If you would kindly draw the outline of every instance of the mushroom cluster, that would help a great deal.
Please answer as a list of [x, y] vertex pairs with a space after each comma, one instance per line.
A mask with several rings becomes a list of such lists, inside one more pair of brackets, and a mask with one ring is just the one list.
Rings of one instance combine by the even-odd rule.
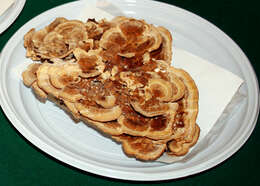
[[156, 160], [164, 153], [174, 156], [184, 156], [198, 140], [200, 130], [196, 122], [198, 111], [198, 90], [191, 76], [183, 70], [171, 67], [172, 51], [172, 38], [170, 33], [165, 27], [157, 27], [140, 20], [124, 17], [117, 17], [110, 21], [89, 19], [86, 23], [75, 20], [70, 21], [64, 18], [58, 18], [49, 25], [38, 31], [32, 29], [24, 36], [24, 45], [27, 51], [26, 56], [39, 62], [32, 63], [22, 74], [24, 84], [32, 88], [39, 99], [43, 101], [47, 99], [53, 101], [70, 113], [76, 120], [80, 120], [94, 127], [110, 136], [116, 141], [122, 144], [123, 149], [126, 154], [141, 160]]

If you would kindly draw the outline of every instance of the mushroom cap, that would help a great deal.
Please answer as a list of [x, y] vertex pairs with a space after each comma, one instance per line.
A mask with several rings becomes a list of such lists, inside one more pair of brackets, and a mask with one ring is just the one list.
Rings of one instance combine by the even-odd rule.
[[22, 74], [23, 82], [24, 84], [29, 87], [34, 83], [37, 79], [36, 73], [38, 69], [41, 64], [35, 63], [31, 64], [30, 64], [25, 71], [24, 70]]
[[155, 141], [148, 138], [142, 137], [138, 137], [126, 135], [120, 135], [118, 136], [112, 136], [112, 138], [118, 142], [122, 143], [122, 147], [124, 151], [128, 156], [147, 161], [152, 160], [154, 160], [158, 158], [163, 154], [166, 149], [166, 144], [159, 144]]
[[115, 120], [121, 115], [122, 111], [120, 107], [119, 106], [115, 106], [111, 108], [100, 108], [92, 106], [86, 106], [83, 104], [79, 103], [75, 103], [75, 105], [80, 114], [81, 114], [86, 117], [91, 119], [91, 120], [103, 122], [111, 121]]
[[145, 53], [146, 51], [150, 52], [158, 48], [162, 42], [162, 38], [158, 30], [152, 25], [148, 24], [143, 20], [138, 20], [131, 18], [122, 17], [118, 17], [111, 22], [114, 23], [114, 27], [107, 30], [102, 36], [100, 40], [100, 46], [105, 49], [109, 49], [109, 48], [113, 47], [113, 52], [119, 55], [127, 58], [131, 58], [139, 53]]

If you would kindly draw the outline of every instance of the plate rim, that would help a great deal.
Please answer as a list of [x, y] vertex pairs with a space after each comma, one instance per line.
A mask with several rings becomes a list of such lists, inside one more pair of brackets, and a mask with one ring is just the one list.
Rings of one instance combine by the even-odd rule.
[[[180, 175], [176, 174], [175, 175], [169, 174], [154, 173], [152, 172], [148, 175], [138, 171], [134, 172], [130, 172], [119, 170], [113, 172], [117, 174], [107, 174], [113, 170], [105, 167], [98, 167], [88, 164], [91, 170], [86, 170], [81, 167], [79, 167], [81, 163], [78, 161], [59, 151], [52, 147], [48, 146], [36, 136], [34, 134], [30, 134], [27, 129], [22, 126], [24, 125], [19, 125], [19, 119], [15, 117], [12, 117], [12, 107], [8, 104], [7, 100], [3, 99], [4, 91], [0, 86], [0, 99], [2, 103], [2, 108], [5, 114], [11, 122], [12, 125], [32, 144], [42, 151], [50, 155], [56, 159], [69, 165], [85, 171], [89, 172], [103, 176], [114, 178], [127, 180], [150, 181], [154, 181], [174, 179], [191, 175], [207, 170], [226, 160], [241, 148], [250, 136], [253, 131], [255, 127], [259, 112], [259, 90], [257, 78], [254, 70], [250, 62], [246, 56], [236, 43], [228, 36], [224, 32], [208, 21], [201, 17], [193, 13], [186, 10], [170, 4], [148, 0], [143, 1], [145, 2], [163, 4], [168, 7], [176, 8], [184, 13], [188, 13], [196, 18], [204, 21], [204, 23], [209, 24], [217, 29], [218, 32], [221, 31], [223, 35], [233, 42], [237, 48], [239, 53], [246, 59], [249, 68], [253, 72], [252, 76], [254, 77], [256, 87], [257, 101], [256, 109], [254, 115], [251, 119], [252, 125], [246, 132], [243, 139], [233, 144], [234, 148], [230, 148], [228, 152], [220, 154], [213, 159], [208, 160], [206, 165], [199, 167], [199, 170], [194, 168], [186, 171]], [[69, 6], [69, 4], [79, 3], [79, 1], [74, 1], [52, 8], [38, 15], [30, 20], [13, 35], [6, 44], [3, 49], [2, 53], [7, 53], [8, 48], [21, 30], [23, 28], [33, 20], [37, 19], [43, 16], [49, 12], [53, 11], [57, 8], [64, 6]], [[0, 55], [0, 61], [4, 60], [7, 55]], [[154, 175], [160, 176], [159, 178]]]
[[[11, 6], [14, 6], [12, 12], [11, 11], [11, 16], [8, 17], [6, 21], [5, 19], [5, 23], [1, 23], [0, 26], [0, 34], [1, 34], [7, 30], [14, 22], [20, 14], [23, 9], [23, 8], [25, 4], [26, 0], [15, 0], [13, 4]], [[9, 7], [6, 11], [10, 10]]]

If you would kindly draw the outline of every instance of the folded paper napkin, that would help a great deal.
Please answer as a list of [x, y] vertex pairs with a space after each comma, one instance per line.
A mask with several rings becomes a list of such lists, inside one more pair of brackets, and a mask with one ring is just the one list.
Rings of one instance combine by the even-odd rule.
[[14, 0], [3, 0], [2, 2], [1, 0], [0, 11], [0, 17], [14, 2]]
[[203, 141], [214, 125], [221, 116], [227, 106], [232, 100], [232, 98], [235, 96], [243, 82], [243, 80], [234, 74], [224, 69], [205, 60], [186, 51], [178, 49], [175, 49], [173, 58], [174, 60], [174, 67], [183, 69], [189, 73], [194, 80], [198, 88], [199, 94], [199, 111], [198, 116], [196, 121], [200, 128], [200, 136], [197, 143], [190, 151], [187, 155], [180, 157], [174, 157], [165, 155], [161, 157], [158, 161], [169, 163], [182, 160], [190, 154], [196, 147], [199, 144]]

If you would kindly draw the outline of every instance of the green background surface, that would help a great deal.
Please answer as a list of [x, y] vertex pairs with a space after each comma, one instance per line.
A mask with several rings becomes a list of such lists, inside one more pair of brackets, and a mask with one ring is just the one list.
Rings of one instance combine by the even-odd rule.
[[[132, 185], [136, 184], [163, 185], [174, 185], [178, 186], [187, 185], [217, 185], [260, 185], [259, 166], [260, 168], [260, 137], [259, 120], [250, 138], [242, 148], [230, 158], [219, 165], [211, 169], [195, 175], [175, 180], [152, 182], [138, 182], [124, 181], [102, 177], [89, 173], [81, 171], [58, 161], [44, 153], [29, 142], [16, 130], [8, 120], [0, 108], [0, 186], [38, 186], [57, 185], [68, 186], [99, 185]], [[237, 43], [249, 58], [258, 76], [260, 75], [260, 54], [259, 50], [260, 36], [260, 18], [259, 7], [256, 0], [195, 0], [175, 0], [169, 1], [163, 0], [166, 2], [181, 7], [194, 13], [204, 18], [213, 23], [221, 29]], [[71, 1], [69, 0], [47, 0], [43, 1], [27, 0], [23, 10], [16, 21], [0, 36], [0, 50], [2, 49], [10, 37], [24, 24], [32, 18], [41, 13], [51, 8]]]

